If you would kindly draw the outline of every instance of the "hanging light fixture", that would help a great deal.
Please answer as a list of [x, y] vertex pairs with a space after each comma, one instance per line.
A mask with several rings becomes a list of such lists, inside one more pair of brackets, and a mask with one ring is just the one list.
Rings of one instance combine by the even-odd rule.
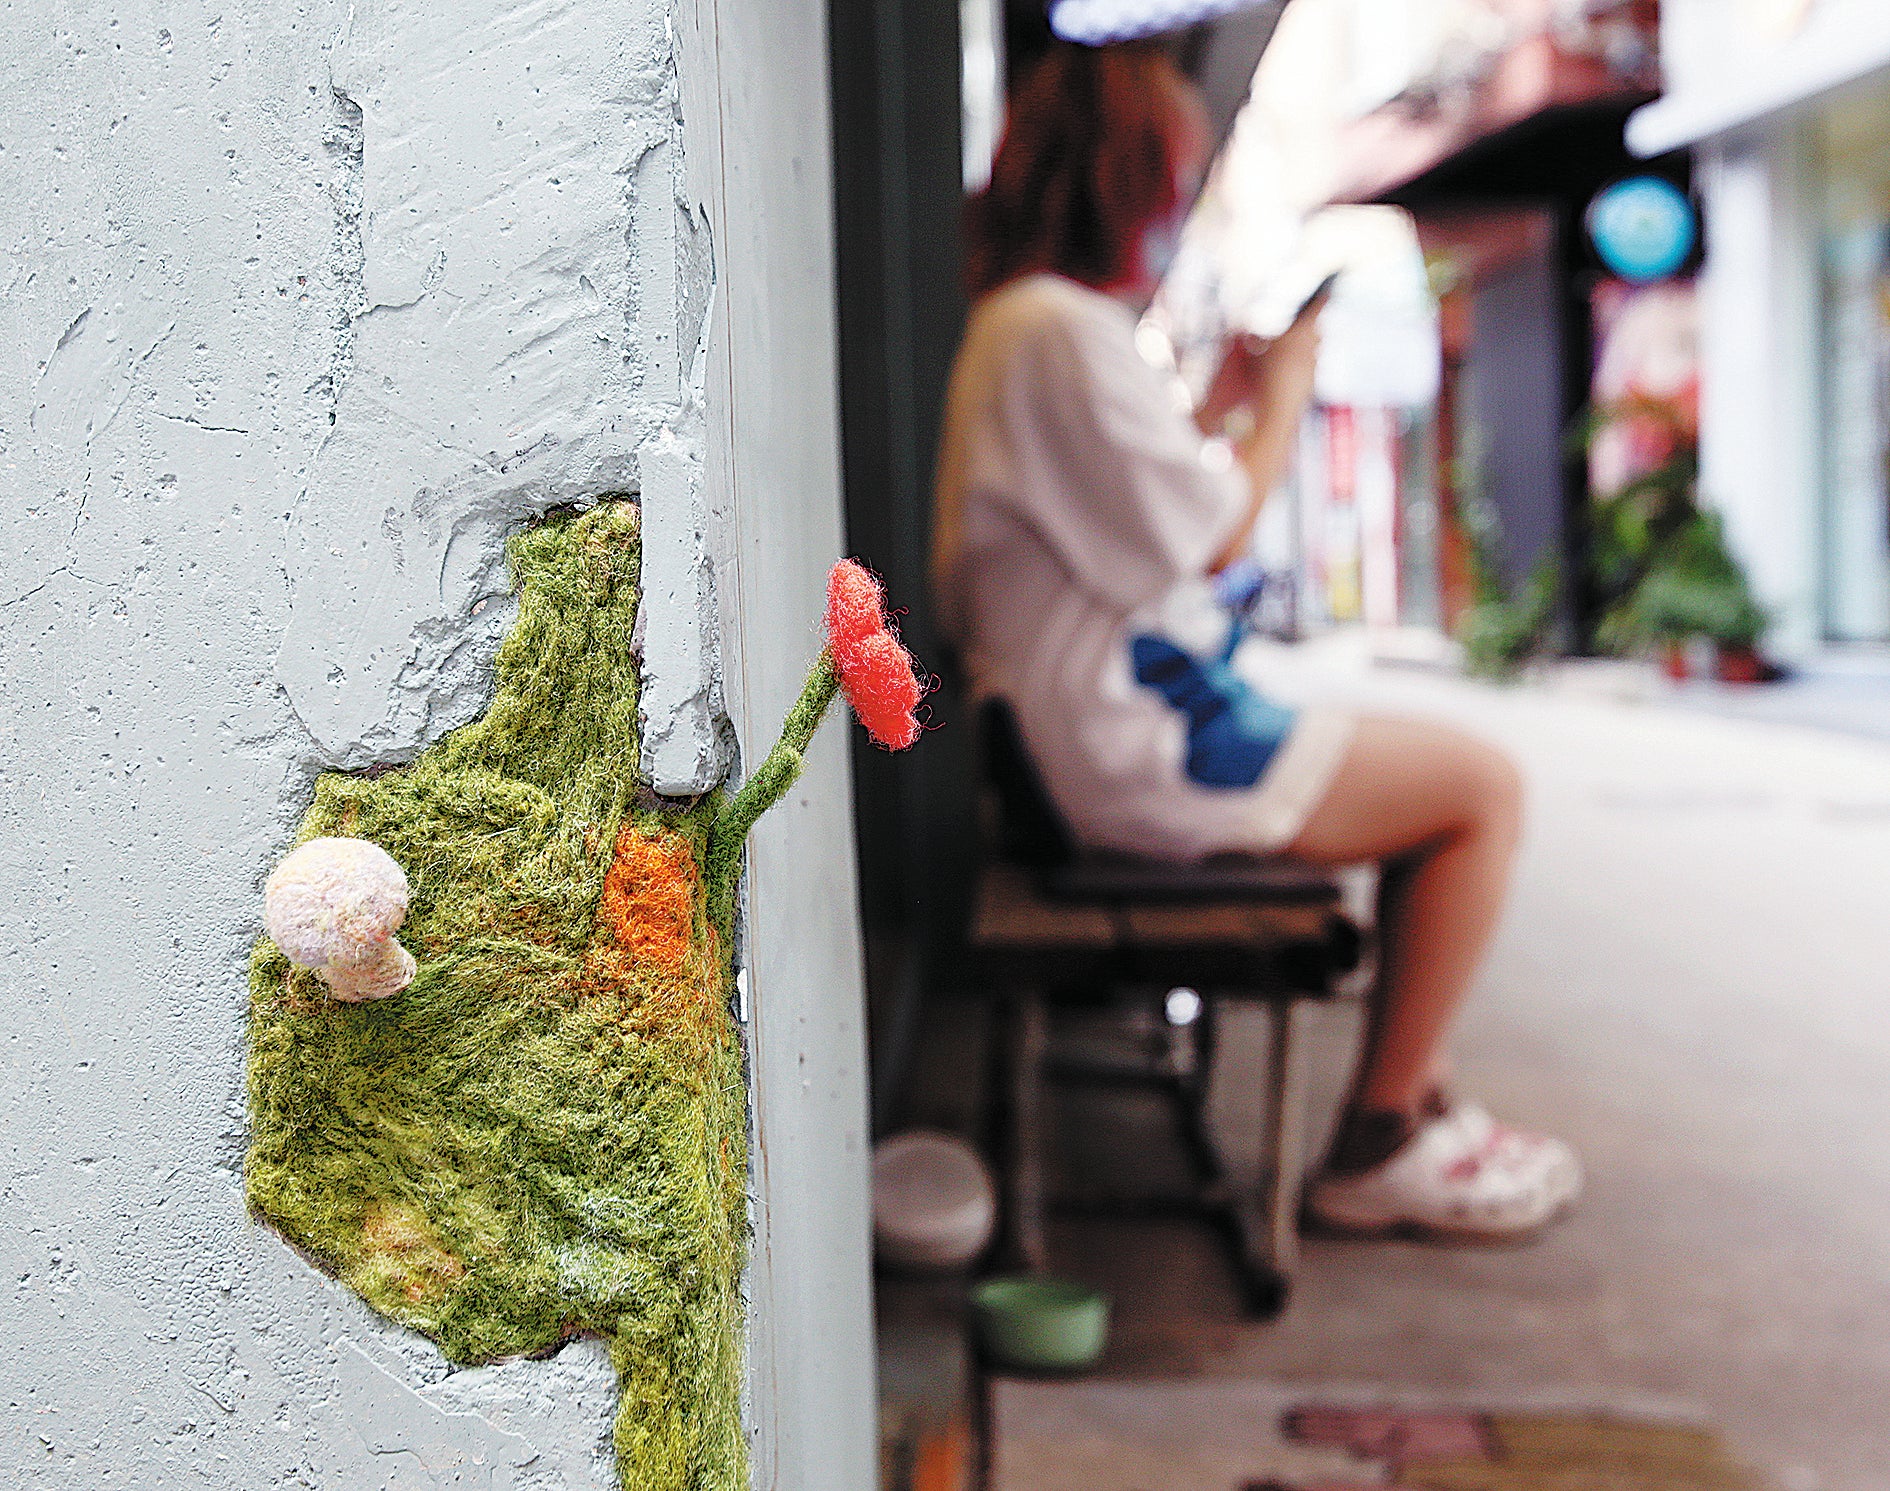
[[1131, 40], [1180, 29], [1259, 4], [1266, 0], [1050, 0], [1049, 13], [1050, 28], [1058, 38], [1088, 46]]

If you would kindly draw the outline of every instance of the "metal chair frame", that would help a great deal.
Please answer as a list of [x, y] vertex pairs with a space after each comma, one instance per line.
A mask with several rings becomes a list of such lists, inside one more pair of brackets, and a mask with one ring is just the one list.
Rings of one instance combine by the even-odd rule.
[[[1341, 886], [1330, 873], [1279, 857], [1219, 859], [1192, 866], [1077, 850], [1036, 777], [1007, 709], [988, 705], [984, 724], [988, 775], [999, 799], [999, 832], [980, 872], [968, 944], [981, 973], [1008, 1006], [1004, 1185], [1009, 1246], [1025, 1269], [1041, 1272], [1047, 1265], [1045, 1214], [1053, 1204], [1087, 1211], [1186, 1214], [1216, 1223], [1224, 1238], [1244, 1303], [1252, 1314], [1270, 1319], [1286, 1306], [1295, 1264], [1307, 1094], [1297, 1013], [1302, 1002], [1334, 998], [1360, 961], [1363, 935], [1341, 909]], [[1166, 1098], [1196, 1182], [1188, 1196], [1127, 1201], [1110, 1196], [1051, 1197], [1044, 1166], [1045, 1104], [1050, 1085], [1076, 1083], [1142, 1087]], [[1084, 1062], [1052, 1053], [1052, 1019], [1066, 991], [1166, 990], [1193, 987], [1203, 996], [1199, 1021], [1149, 1044], [1137, 1064]], [[1236, 1186], [1208, 1124], [1207, 1107], [1219, 1046], [1219, 1001], [1252, 1000], [1270, 1007], [1270, 1034], [1261, 1090], [1263, 1149], [1257, 1186]]]

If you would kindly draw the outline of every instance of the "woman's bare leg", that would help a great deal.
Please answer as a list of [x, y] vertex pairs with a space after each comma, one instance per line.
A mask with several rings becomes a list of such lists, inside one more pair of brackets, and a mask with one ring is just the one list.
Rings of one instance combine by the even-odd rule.
[[1414, 1114], [1443, 1075], [1443, 1043], [1491, 936], [1503, 901], [1520, 826], [1522, 790], [1519, 772], [1501, 752], [1449, 726], [1415, 719], [1363, 718], [1325, 797], [1289, 851], [1320, 865], [1378, 862], [1383, 866], [1380, 915], [1384, 975], [1352, 1100], [1355, 1109]]

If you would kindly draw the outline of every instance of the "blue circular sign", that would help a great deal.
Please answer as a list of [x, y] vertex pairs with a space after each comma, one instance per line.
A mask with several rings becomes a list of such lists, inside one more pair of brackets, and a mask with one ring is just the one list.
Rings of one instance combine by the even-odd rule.
[[1596, 194], [1587, 211], [1586, 224], [1591, 240], [1606, 266], [1626, 280], [1642, 283], [1660, 279], [1673, 274], [1684, 264], [1698, 239], [1694, 210], [1684, 194], [1670, 182], [1655, 176], [1637, 176], [1615, 183]]

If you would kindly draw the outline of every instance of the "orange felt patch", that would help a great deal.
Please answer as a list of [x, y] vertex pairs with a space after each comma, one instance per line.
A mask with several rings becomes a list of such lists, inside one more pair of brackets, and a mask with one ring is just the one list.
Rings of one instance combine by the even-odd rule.
[[617, 838], [614, 861], [606, 877], [599, 906], [599, 921], [626, 954], [672, 974], [684, 972], [693, 948], [699, 887], [697, 865], [688, 843], [679, 836], [649, 837], [626, 822]]

